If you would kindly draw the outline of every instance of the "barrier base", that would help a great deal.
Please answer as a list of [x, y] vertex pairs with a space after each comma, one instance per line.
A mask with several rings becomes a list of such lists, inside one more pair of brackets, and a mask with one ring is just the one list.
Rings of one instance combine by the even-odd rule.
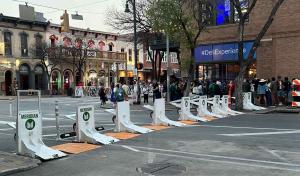
[[81, 136], [79, 140], [78, 138], [79, 142], [87, 142], [95, 144], [97, 143], [106, 144], [110, 144], [116, 142], [120, 141], [119, 140], [115, 138], [98, 133], [96, 130], [88, 130], [88, 129], [85, 131], [81, 131]]
[[44, 145], [42, 141], [32, 141], [24, 142], [26, 141], [21, 141], [21, 142], [24, 147], [26, 151], [23, 151], [19, 152], [19, 154], [24, 155], [29, 155], [33, 157], [37, 156], [43, 160], [49, 160], [57, 158], [59, 158], [67, 156], [66, 154], [57, 150], [55, 150], [51, 148]]

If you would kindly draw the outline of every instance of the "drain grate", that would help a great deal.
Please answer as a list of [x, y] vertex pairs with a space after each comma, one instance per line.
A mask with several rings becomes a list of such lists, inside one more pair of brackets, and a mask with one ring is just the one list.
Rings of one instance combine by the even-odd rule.
[[178, 164], [162, 162], [156, 162], [158, 163], [154, 163], [146, 164], [141, 167], [137, 168], [137, 171], [140, 173], [146, 174], [150, 174], [154, 176], [171, 175], [179, 175], [185, 172], [186, 172], [186, 168], [183, 166]]

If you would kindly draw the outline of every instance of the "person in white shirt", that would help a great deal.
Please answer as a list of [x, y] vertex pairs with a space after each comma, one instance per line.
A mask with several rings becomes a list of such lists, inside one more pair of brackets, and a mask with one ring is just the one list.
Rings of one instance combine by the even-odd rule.
[[142, 91], [144, 96], [144, 103], [148, 103], [148, 97], [150, 90], [149, 85], [146, 83], [143, 87]]

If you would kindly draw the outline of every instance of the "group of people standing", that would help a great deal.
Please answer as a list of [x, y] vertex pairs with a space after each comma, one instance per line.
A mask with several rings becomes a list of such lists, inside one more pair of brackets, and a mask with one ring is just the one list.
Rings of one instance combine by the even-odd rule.
[[[288, 78], [286, 76], [283, 80], [279, 75], [277, 79], [274, 77], [268, 80], [255, 78], [256, 79], [244, 79], [242, 86], [243, 92], [252, 92], [253, 96], [253, 102], [262, 106], [271, 106], [290, 105], [292, 99], [291, 92], [294, 88]], [[110, 95], [110, 100], [115, 104], [120, 101], [128, 100], [130, 94], [134, 96], [143, 95], [143, 101], [145, 104], [149, 103], [149, 96], [153, 96], [153, 102], [159, 98], [166, 97], [167, 89], [167, 82], [161, 83], [155, 81], [150, 83], [148, 82], [140, 82], [139, 88], [135, 82], [133, 85], [128, 85], [124, 83], [116, 84], [112, 83], [110, 89], [106, 89], [103, 84], [100, 83], [99, 94], [102, 106], [108, 100], [107, 95]], [[235, 90], [236, 86], [234, 82], [232, 81], [227, 82], [218, 80], [212, 80], [198, 81], [192, 81], [191, 88], [191, 93], [197, 95], [207, 95], [208, 97], [212, 97], [216, 95], [230, 95], [231, 97], [235, 96]], [[170, 85], [170, 100], [172, 101], [177, 100], [182, 98], [187, 87], [187, 83], [181, 80], [172, 81]]]
[[[279, 106], [284, 105], [288, 106], [291, 105], [292, 99], [292, 95], [291, 93], [294, 88], [291, 82], [287, 76], [283, 80], [280, 75], [277, 78], [273, 77], [272, 78], [267, 80], [263, 79], [255, 79], [252, 81], [253, 89], [255, 90], [251, 91], [257, 96], [258, 102], [261, 106]], [[245, 84], [249, 84], [247, 82], [247, 80]]]

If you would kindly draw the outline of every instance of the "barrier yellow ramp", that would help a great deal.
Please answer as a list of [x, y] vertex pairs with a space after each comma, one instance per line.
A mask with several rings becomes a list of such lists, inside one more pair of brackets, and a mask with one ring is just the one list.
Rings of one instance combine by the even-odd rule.
[[183, 121], [178, 121], [187, 125], [194, 125], [199, 123], [194, 121], [188, 120], [181, 120]]
[[158, 131], [170, 128], [169, 126], [159, 125], [145, 125], [147, 126], [143, 126], [143, 127], [151, 129], [155, 131]]
[[205, 116], [202, 118], [204, 118], [208, 121], [212, 121], [218, 119], [216, 117], [210, 116]]
[[51, 148], [62, 151], [66, 153], [73, 154], [77, 154], [85, 152], [92, 150], [93, 150], [100, 147], [99, 145], [95, 145], [86, 143], [67, 143], [59, 145], [55, 146], [52, 146]]
[[131, 133], [127, 132], [122, 132], [112, 133], [108, 132], [110, 133], [105, 133], [105, 135], [113, 137], [119, 139], [123, 140], [128, 139], [134, 138], [139, 136], [140, 134]]

